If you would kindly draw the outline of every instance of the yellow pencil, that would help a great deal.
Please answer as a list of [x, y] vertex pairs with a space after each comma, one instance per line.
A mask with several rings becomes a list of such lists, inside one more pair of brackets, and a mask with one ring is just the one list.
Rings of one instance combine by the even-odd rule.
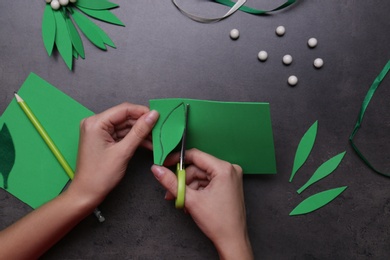
[[[24, 112], [30, 121], [38, 132], [49, 148], [60, 164], [70, 179], [73, 180], [74, 176], [74, 173], [72, 169], [53, 141], [47, 133], [36, 117], [23, 99], [15, 92], [15, 97], [17, 101], [17, 102]], [[105, 219], [101, 214], [100, 210], [96, 209], [95, 209], [94, 213], [100, 222], [103, 222]]]

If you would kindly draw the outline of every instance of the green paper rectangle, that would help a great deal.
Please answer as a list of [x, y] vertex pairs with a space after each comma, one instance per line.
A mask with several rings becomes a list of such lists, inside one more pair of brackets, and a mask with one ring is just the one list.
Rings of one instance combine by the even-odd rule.
[[[4, 123], [6, 123], [12, 135], [15, 147], [16, 157], [14, 167], [9, 175], [7, 191], [33, 208], [36, 208], [57, 196], [65, 186], [69, 179], [65, 172], [60, 165], [43, 140], [14, 99], [7, 108], [0, 119], [0, 126]], [[75, 168], [77, 154], [79, 134], [79, 126], [81, 119], [93, 115], [92, 112], [36, 75], [31, 73], [26, 80], [18, 92], [31, 109], [73, 169]], [[0, 184], [3, 189], [3, 182], [1, 179]]]
[[[168, 122], [167, 118], [170, 113], [183, 102], [190, 105], [188, 117], [187, 142], [187, 149], [195, 148], [211, 154], [221, 159], [240, 165], [243, 169], [244, 173], [251, 174], [272, 174], [276, 173], [276, 163], [270, 112], [270, 108], [268, 103], [253, 102], [223, 102], [174, 98], [176, 99], [158, 99], [150, 100], [150, 108], [156, 110], [160, 113], [160, 117], [152, 132], [153, 138], [154, 164], [161, 164], [160, 160], [162, 152], [160, 137], [161, 128], [164, 123]], [[175, 124], [180, 124], [180, 122], [169, 122]]]

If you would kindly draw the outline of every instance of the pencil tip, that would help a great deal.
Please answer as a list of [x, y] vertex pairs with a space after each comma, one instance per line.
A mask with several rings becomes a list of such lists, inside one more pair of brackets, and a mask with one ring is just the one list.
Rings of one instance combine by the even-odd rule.
[[22, 102], [23, 101], [21, 97], [18, 95], [16, 91], [15, 90], [14, 94], [17, 101], [18, 102]]

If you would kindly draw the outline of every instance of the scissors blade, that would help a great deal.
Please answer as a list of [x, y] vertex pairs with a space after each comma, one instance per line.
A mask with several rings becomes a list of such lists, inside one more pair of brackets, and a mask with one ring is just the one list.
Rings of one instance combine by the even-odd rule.
[[186, 104], [185, 107], [185, 122], [182, 139], [181, 145], [180, 160], [179, 164], [180, 170], [182, 170], [184, 169], [185, 159], [186, 141], [187, 135], [188, 114], [189, 108], [189, 104]]

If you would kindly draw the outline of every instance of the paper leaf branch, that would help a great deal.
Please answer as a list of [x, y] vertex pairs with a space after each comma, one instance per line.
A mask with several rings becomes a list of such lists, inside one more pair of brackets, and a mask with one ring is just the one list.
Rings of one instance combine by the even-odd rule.
[[292, 181], [296, 173], [300, 167], [304, 164], [308, 157], [311, 151], [315, 141], [317, 132], [318, 125], [318, 121], [315, 121], [315, 122], [307, 131], [302, 138], [297, 148], [297, 150], [295, 156], [293, 165], [293, 169], [290, 177], [289, 182], [293, 182]]
[[8, 187], [8, 178], [11, 171], [15, 162], [15, 149], [12, 137], [6, 124], [5, 123], [0, 131], [0, 171], [3, 177], [3, 186], [6, 190]]
[[90, 42], [102, 50], [106, 50], [106, 45], [115, 48], [116, 46], [107, 34], [97, 25], [87, 17], [91, 17], [101, 21], [121, 26], [126, 26], [113, 14], [109, 10], [113, 8], [120, 7], [116, 4], [105, 0], [79, 0], [75, 3], [69, 3], [67, 7], [62, 7], [58, 10], [53, 10], [49, 4], [46, 4], [44, 11], [42, 22], [42, 36], [45, 48], [50, 57], [55, 46], [70, 70], [72, 70], [73, 64], [73, 58], [85, 58], [84, 46], [78, 31], [73, 23], [76, 23], [80, 30]]
[[164, 120], [161, 126], [160, 135], [159, 140], [160, 138], [160, 144], [162, 153], [160, 157], [159, 164], [162, 165], [166, 157], [178, 144], [182, 138], [183, 133], [185, 125], [185, 108], [184, 103], [180, 103], [179, 105], [174, 108], [167, 116]]
[[319, 167], [317, 169], [312, 176], [297, 192], [299, 194], [303, 192], [306, 188], [318, 181], [326, 177], [332, 173], [338, 166], [343, 158], [346, 152], [343, 152], [333, 157], [327, 161], [325, 162]]
[[292, 210], [289, 215], [291, 216], [296, 215], [300, 215], [309, 213], [318, 209], [329, 203], [342, 193], [348, 187], [346, 186], [342, 186], [344, 187], [340, 187], [332, 189], [327, 190], [316, 194], [309, 197], [303, 201]]

